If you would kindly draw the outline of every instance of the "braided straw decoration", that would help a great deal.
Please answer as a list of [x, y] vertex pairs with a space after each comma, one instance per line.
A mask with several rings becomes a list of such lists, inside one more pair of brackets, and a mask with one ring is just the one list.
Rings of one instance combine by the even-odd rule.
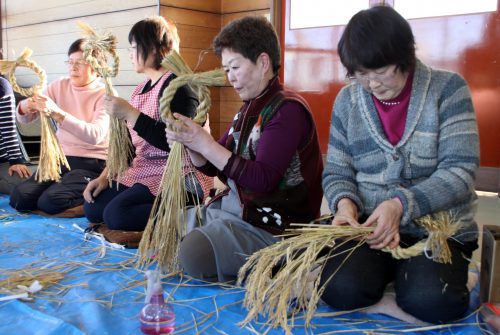
[[[180, 241], [186, 233], [186, 228], [184, 223], [186, 200], [187, 196], [183, 174], [183, 162], [187, 161], [184, 146], [176, 141], [171, 148], [161, 182], [160, 193], [156, 198], [145, 230], [139, 246], [138, 261], [138, 266], [146, 266], [151, 260], [151, 255], [155, 255], [155, 259], [164, 271], [171, 272], [179, 269], [178, 253]], [[173, 51], [163, 59], [162, 65], [178, 76], [170, 82], [160, 99], [160, 116], [164, 121], [173, 116], [169, 107], [177, 89], [187, 84], [194, 90], [200, 102], [194, 121], [200, 124], [204, 123], [207, 117], [207, 113], [210, 108], [210, 92], [207, 86], [222, 86], [225, 82], [225, 72], [220, 69], [207, 72], [194, 74], [182, 58], [176, 51]]]
[[[287, 230], [284, 239], [253, 254], [240, 270], [238, 276], [238, 284], [245, 282], [246, 290], [244, 305], [249, 311], [242, 325], [249, 323], [261, 314], [268, 317], [267, 325], [273, 328], [282, 327], [287, 334], [292, 334], [290, 325], [297, 313], [303, 311], [305, 315], [306, 327], [310, 324], [316, 310], [317, 304], [329, 279], [320, 287], [320, 275], [323, 267], [328, 259], [336, 256], [336, 248], [349, 241], [359, 240], [357, 247], [347, 251], [349, 255], [358, 247], [365, 243], [365, 238], [374, 232], [375, 227], [359, 227], [310, 224], [296, 224], [299, 228]], [[434, 215], [428, 215], [415, 222], [426, 228], [429, 234], [427, 241], [421, 241], [406, 249], [398, 247], [394, 249], [386, 248], [382, 251], [389, 252], [395, 259], [407, 259], [431, 250], [433, 259], [438, 262], [451, 262], [451, 255], [446, 240], [457, 232], [460, 226], [460, 222], [452, 219], [449, 213], [441, 212]], [[319, 219], [331, 218], [330, 214]], [[324, 250], [330, 250], [326, 255]]]
[[[81, 21], [76, 24], [83, 30], [85, 37], [85, 42], [83, 46], [85, 60], [89, 63], [96, 73], [104, 79], [106, 94], [110, 96], [115, 96], [112, 85], [111, 78], [117, 75], [119, 68], [119, 58], [116, 52], [116, 47], [117, 41], [115, 36], [110, 33], [106, 33], [100, 36], [87, 24]], [[114, 179], [118, 180], [128, 168], [133, 155], [134, 150], [127, 129], [126, 122], [115, 117], [111, 116], [110, 121], [110, 132], [107, 163], [108, 175], [109, 184]], [[96, 50], [98, 54], [104, 55], [109, 54], [113, 60], [113, 66], [111, 67], [101, 63], [93, 55]]]
[[[24, 96], [29, 97], [40, 93], [46, 82], [46, 76], [45, 71], [34, 62], [28, 59], [32, 54], [32, 50], [26, 47], [19, 57], [14, 61], [0, 61], [0, 72], [6, 74], [8, 79], [14, 90]], [[61, 164], [70, 169], [68, 162], [61, 146], [57, 138], [49, 116], [39, 112], [41, 123], [40, 155], [38, 167], [35, 174], [35, 178], [38, 182], [53, 181], [59, 181], [61, 177]], [[30, 88], [21, 88], [18, 84], [15, 75], [15, 69], [19, 66], [29, 68], [37, 75], [39, 82]]]

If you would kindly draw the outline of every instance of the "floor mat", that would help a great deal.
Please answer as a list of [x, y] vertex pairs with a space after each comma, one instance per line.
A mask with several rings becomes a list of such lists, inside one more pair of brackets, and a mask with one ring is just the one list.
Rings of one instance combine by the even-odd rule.
[[[140, 334], [138, 315], [144, 304], [144, 273], [134, 267], [135, 250], [122, 250], [103, 248], [98, 240], [84, 241], [81, 229], [88, 225], [84, 218], [75, 219], [49, 218], [31, 214], [21, 214], [8, 207], [8, 197], [0, 196], [0, 282], [25, 269], [25, 274], [37, 272], [56, 276], [51, 285], [34, 294], [33, 301], [10, 300], [0, 302], [0, 334], [65, 334]], [[246, 313], [241, 304], [245, 292], [241, 288], [204, 283], [180, 276], [167, 276], [162, 279], [164, 291], [176, 313], [176, 334], [260, 334], [267, 330], [264, 318], [242, 328], [238, 325], [245, 317]], [[401, 334], [482, 334], [477, 324], [477, 314], [472, 306], [477, 306], [478, 287], [474, 287], [470, 313], [467, 318], [452, 325], [440, 326], [426, 330], [379, 314], [351, 313], [337, 313], [326, 305], [319, 306], [311, 326], [306, 328], [301, 318], [294, 319], [293, 334]], [[284, 334], [282, 329], [272, 329], [267, 334]], [[0, 299], [7, 294], [0, 291]]]

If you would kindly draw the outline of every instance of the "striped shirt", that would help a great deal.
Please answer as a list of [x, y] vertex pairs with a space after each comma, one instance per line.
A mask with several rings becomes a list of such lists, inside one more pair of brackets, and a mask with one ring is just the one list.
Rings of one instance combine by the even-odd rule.
[[7, 80], [1, 77], [0, 78], [0, 162], [8, 162], [12, 165], [16, 164], [25, 163], [24, 157], [21, 151], [17, 131], [15, 120], [15, 101], [13, 91], [11, 86]]

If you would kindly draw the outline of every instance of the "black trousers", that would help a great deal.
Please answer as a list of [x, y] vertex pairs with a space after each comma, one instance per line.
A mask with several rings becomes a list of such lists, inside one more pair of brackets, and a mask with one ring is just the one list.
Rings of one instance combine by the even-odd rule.
[[[394, 281], [397, 305], [404, 311], [423, 321], [434, 323], [448, 322], [462, 317], [468, 308], [469, 300], [469, 292], [466, 286], [468, 277], [468, 269], [469, 261], [465, 258], [470, 258], [473, 250], [477, 248], [477, 241], [461, 243], [449, 239], [448, 243], [452, 253], [452, 264], [443, 264], [435, 262], [423, 255], [404, 260], [394, 260], [389, 253], [371, 249], [365, 244], [350, 252], [358, 242], [353, 240], [335, 250], [335, 256], [327, 261], [321, 275], [321, 284], [327, 283], [322, 298], [328, 305], [341, 310], [348, 310], [370, 306], [378, 302], [382, 297], [387, 284]], [[403, 236], [401, 246], [406, 247], [412, 245], [417, 241]]]
[[[84, 213], [88, 220], [93, 223], [105, 223], [109, 229], [115, 230], [138, 231], [143, 231], [146, 226], [154, 203], [155, 197], [149, 190], [147, 186], [137, 183], [130, 187], [120, 184], [113, 181], [111, 186], [105, 189], [95, 198], [93, 203], [84, 202]], [[188, 192], [187, 206], [193, 204], [193, 195]]]
[[84, 201], [83, 196], [83, 192], [89, 181], [99, 176], [105, 166], [105, 161], [98, 159], [68, 156], [67, 159], [70, 166], [71, 170], [63, 169], [60, 182], [55, 182], [51, 181], [39, 183], [34, 179], [34, 175], [14, 188], [11, 194], [10, 201], [10, 205], [18, 211], [23, 211], [40, 210], [48, 214], [57, 214], [67, 209], [82, 205]]

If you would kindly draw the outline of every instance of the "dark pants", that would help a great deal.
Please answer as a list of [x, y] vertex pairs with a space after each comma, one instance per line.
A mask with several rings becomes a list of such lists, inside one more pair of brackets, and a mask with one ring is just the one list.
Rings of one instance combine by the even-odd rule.
[[[114, 180], [111, 187], [104, 190], [95, 198], [93, 203], [84, 203], [84, 213], [88, 220], [93, 223], [105, 223], [109, 229], [115, 230], [136, 231], [143, 231], [147, 224], [148, 220], [155, 198], [146, 186], [139, 183], [134, 184], [130, 187], [121, 184], [117, 184]], [[187, 206], [195, 203], [192, 194], [188, 192]]]
[[[423, 255], [404, 260], [396, 260], [388, 253], [371, 249], [365, 244], [357, 248], [351, 254], [348, 250], [354, 247], [358, 242], [348, 242], [343, 246], [339, 246], [335, 253], [345, 252], [332, 258], [327, 261], [321, 276], [321, 285], [331, 277], [322, 296], [325, 302], [336, 309], [349, 310], [370, 306], [378, 302], [382, 297], [387, 284], [394, 280], [397, 305], [404, 311], [423, 321], [435, 323], [447, 322], [462, 317], [468, 308], [469, 300], [469, 292], [466, 286], [468, 275], [468, 269], [469, 261], [465, 258], [470, 258], [473, 250], [477, 248], [477, 241], [461, 244], [452, 240], [448, 240], [452, 255], [452, 264], [443, 264], [435, 262]], [[411, 245], [417, 242], [403, 236], [401, 245]]]
[[22, 211], [40, 210], [48, 214], [57, 214], [67, 209], [82, 205], [84, 201], [83, 196], [83, 192], [89, 181], [97, 177], [103, 171], [106, 161], [98, 159], [68, 156], [67, 159], [71, 169], [69, 172], [65, 167], [62, 172], [60, 182], [55, 182], [51, 181], [39, 183], [34, 179], [34, 175], [27, 180], [16, 186], [12, 191], [10, 199], [10, 205], [17, 210]]
[[[7, 162], [3, 162], [5, 163], [0, 163], [0, 193], [10, 195], [13, 189], [18, 185], [23, 182], [27, 180], [27, 178], [21, 178], [15, 171], [11, 177], [8, 172], [11, 165]], [[33, 173], [35, 173], [37, 167], [36, 165], [26, 164], [29, 170]]]
[[110, 229], [117, 230], [142, 231], [146, 226], [152, 207], [155, 197], [146, 186], [138, 183], [130, 187], [119, 184], [113, 181], [112, 186], [104, 190], [95, 198], [93, 203], [84, 203], [84, 211], [85, 215], [90, 222], [96, 223], [100, 223], [104, 222]]

